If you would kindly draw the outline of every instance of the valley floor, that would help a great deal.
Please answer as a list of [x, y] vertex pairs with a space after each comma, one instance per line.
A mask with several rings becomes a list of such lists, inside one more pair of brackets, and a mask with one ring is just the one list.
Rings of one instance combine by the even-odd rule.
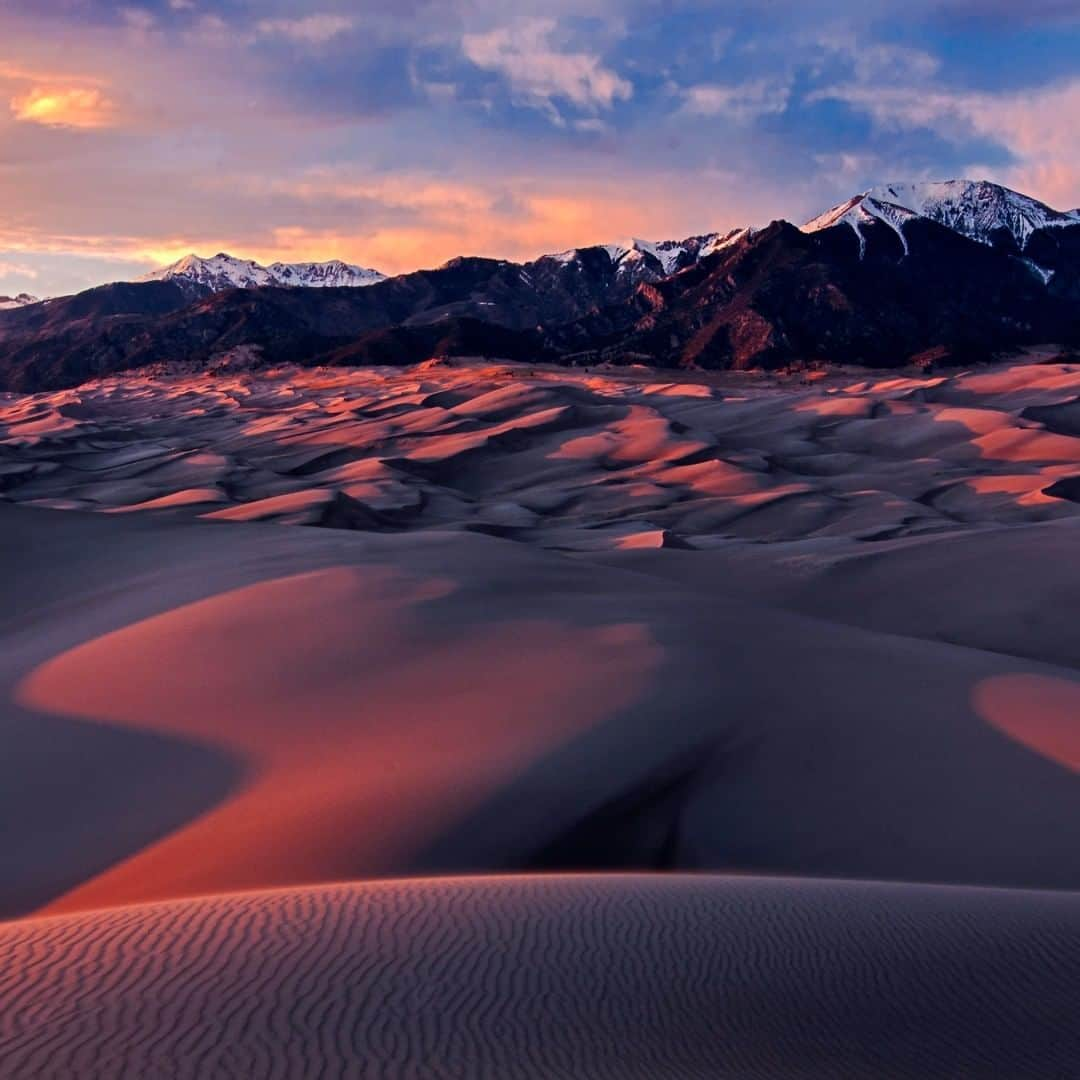
[[[0, 1056], [30, 1075], [693, 1076], [1065, 1076], [1080, 1057], [1072, 1018], [1080, 1004], [1080, 618], [1080, 365], [1027, 360], [933, 377], [852, 372], [820, 378], [682, 377], [465, 364], [414, 369], [119, 377], [58, 393], [0, 399], [0, 646], [0, 867], [0, 940], [14, 961], [0, 985]], [[717, 876], [540, 878], [540, 870], [708, 870]], [[232, 1013], [199, 964], [206, 949], [249, 1008]], [[493, 872], [502, 879], [322, 886], [385, 877]], [[574, 973], [583, 955], [610, 976], [601, 989]], [[425, 1028], [418, 993], [450, 1026]], [[571, 1022], [590, 1001], [600, 1012], [578, 1030]], [[146, 1009], [161, 1036], [146, 1042]], [[71, 1018], [98, 1015], [90, 1033]]]

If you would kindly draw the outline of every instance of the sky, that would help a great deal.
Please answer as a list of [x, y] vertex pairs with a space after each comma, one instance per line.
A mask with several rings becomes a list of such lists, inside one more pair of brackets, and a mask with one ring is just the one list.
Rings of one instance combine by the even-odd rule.
[[680, 237], [783, 218], [799, 222], [875, 183], [899, 179], [990, 178], [1069, 210], [1080, 205], [1080, 0], [856, 0], [721, 2], [662, 0], [551, 0], [536, 8], [503, 0], [0, 0], [0, 294], [57, 295], [137, 275], [188, 253], [227, 252], [265, 262], [340, 258], [391, 273], [438, 265], [459, 253], [519, 259], [591, 243]]

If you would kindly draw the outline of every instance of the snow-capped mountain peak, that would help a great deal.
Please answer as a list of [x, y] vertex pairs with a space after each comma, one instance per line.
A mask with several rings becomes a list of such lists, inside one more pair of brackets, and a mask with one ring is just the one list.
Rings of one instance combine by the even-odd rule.
[[358, 287], [374, 284], [385, 279], [386, 275], [378, 271], [349, 264], [337, 259], [324, 262], [312, 262], [291, 264], [276, 262], [266, 268], [275, 279], [276, 284], [312, 287]]
[[231, 288], [251, 288], [275, 283], [268, 269], [251, 260], [243, 260], [224, 253], [219, 253], [206, 259], [195, 254], [190, 254], [167, 266], [146, 275], [138, 280], [145, 281], [184, 279], [210, 288], [215, 291]]
[[[648, 280], [669, 276], [730, 245], [753, 232], [751, 228], [742, 228], [723, 233], [710, 233], [679, 240], [649, 241], [639, 238], [631, 238], [623, 243], [595, 245], [606, 252], [617, 274]], [[555, 260], [564, 265], [579, 261], [581, 252], [590, 248], [577, 248], [542, 257]]]
[[876, 186], [829, 210], [802, 226], [804, 232], [813, 232], [841, 224], [848, 224], [858, 235], [861, 246], [866, 247], [862, 226], [882, 222], [894, 229], [907, 249], [904, 225], [915, 217], [932, 220], [976, 241], [987, 244], [1015, 244], [1014, 250], [1023, 252], [1035, 230], [1080, 224], [1080, 211], [1060, 212], [1031, 197], [987, 181], [952, 180], [940, 182], [899, 182]]
[[216, 291], [232, 288], [252, 288], [270, 285], [311, 287], [364, 286], [383, 280], [385, 276], [377, 271], [347, 264], [339, 260], [320, 263], [315, 262], [290, 264], [278, 262], [264, 266], [252, 260], [244, 260], [222, 252], [208, 258], [203, 258], [194, 254], [187, 255], [176, 262], [144, 276], [139, 281], [171, 280], [179, 279], [196, 283]]
[[908, 249], [903, 227], [906, 222], [921, 215], [897, 202], [891, 202], [871, 192], [865, 192], [830, 210], [802, 226], [804, 232], [816, 232], [836, 225], [845, 224], [851, 227], [858, 237], [861, 252], [865, 251], [866, 240], [862, 227], [880, 222], [885, 223], [897, 233], [906, 253]]
[[27, 293], [20, 293], [12, 297], [0, 295], [0, 310], [8, 310], [21, 307], [40, 302], [40, 298], [31, 295]]

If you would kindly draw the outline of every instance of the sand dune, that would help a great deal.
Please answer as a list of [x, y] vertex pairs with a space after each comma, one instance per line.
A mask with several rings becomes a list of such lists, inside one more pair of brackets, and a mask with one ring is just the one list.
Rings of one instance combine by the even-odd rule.
[[1014, 675], [990, 680], [976, 688], [976, 708], [994, 726], [1028, 747], [1080, 774], [1080, 683], [1045, 677]]
[[[2, 840], [4, 863], [14, 869], [0, 897], [4, 912], [61, 911], [234, 889], [414, 872], [582, 867], [713, 868], [1080, 889], [1080, 857], [1066, 823], [1080, 813], [1080, 792], [1063, 750], [1045, 753], [982, 706], [981, 689], [1015, 677], [1078, 685], [1068, 661], [1076, 629], [1050, 641], [1059, 664], [859, 626], [841, 609], [826, 618], [779, 610], [746, 595], [753, 573], [712, 574], [722, 553], [659, 547], [573, 556], [478, 533], [379, 533], [0, 508], [0, 550], [11, 607], [1, 628], [0, 689], [4, 694], [3, 811], [21, 826]], [[1019, 563], [1014, 551], [1010, 577], [967, 579], [983, 605], [1003, 604], [1017, 592]], [[42, 724], [80, 731], [78, 760], [41, 749]], [[688, 582], [596, 561], [698, 565]], [[178, 748], [169, 786], [147, 783], [157, 757]], [[1045, 645], [1037, 626], [1028, 641], [1035, 653]]]
[[[950, 377], [824, 378], [810, 383], [711, 378], [656, 385], [640, 375], [475, 367], [107, 380], [61, 394], [9, 399], [3, 410], [3, 575], [11, 601], [0, 629], [6, 738], [4, 812], [23, 825], [0, 842], [12, 873], [0, 895], [0, 912], [64, 911], [203, 893], [377, 875], [538, 867], [685, 867], [1080, 888], [1080, 862], [1065, 826], [1080, 810], [1075, 778], [1077, 502], [1047, 495], [1042, 485], [1071, 474], [1069, 461], [988, 459], [977, 444], [989, 434], [1062, 438], [1021, 413], [1071, 406], [1077, 377], [1066, 364], [1024, 365]], [[107, 515], [45, 512], [31, 504], [124, 511]], [[1025, 710], [1026, 688], [1038, 688], [1039, 711]]]
[[549, 620], [512, 619], [473, 629], [422, 621], [416, 610], [454, 587], [436, 578], [418, 582], [384, 572], [342, 567], [273, 580], [216, 596], [96, 639], [38, 668], [17, 693], [22, 705], [157, 732], [218, 748], [244, 762], [247, 780], [225, 803], [77, 892], [62, 907], [335, 877], [407, 863], [431, 836], [482, 803], [503, 780], [636, 698], [660, 655], [642, 627], [630, 623], [591, 628]]
[[1073, 616], [1080, 599], [1080, 583], [1073, 559], [1080, 536], [1080, 523], [1071, 518], [1049, 523], [996, 529], [969, 529], [853, 545], [836, 538], [828, 542], [763, 545], [728, 544], [707, 552], [666, 551], [661, 559], [644, 552], [596, 556], [613, 565], [677, 581], [692, 589], [708, 589], [738, 596], [743, 602], [770, 606], [887, 633], [937, 641], [1009, 656], [1042, 660], [1074, 670], [1080, 668], [1080, 622]]
[[[691, 547], [708, 547], [727, 537], [775, 541], [839, 535], [870, 540], [985, 525], [1043, 521], [1080, 513], [1067, 481], [1080, 473], [1080, 439], [1067, 422], [1080, 382], [1075, 365], [1015, 363], [973, 374], [853, 379], [844, 373], [810, 381], [704, 376], [663, 384], [632, 372], [595, 373], [462, 363], [456, 366], [169, 377], [127, 376], [0, 404], [0, 481], [9, 500], [53, 507], [126, 510], [359, 528], [378, 531], [454, 526], [512, 530], [516, 539], [562, 549], [622, 548], [626, 531], [661, 531]], [[537, 515], [505, 522], [491, 511], [510, 500]]]
[[1039, 1077], [1071, 1075], [1080, 1056], [1080, 895], [832, 882], [686, 877], [585, 876], [373, 883], [212, 898], [0, 926], [0, 1056], [6, 1076], [82, 1078], [252, 1076], [490, 1077], [583, 1080], [711, 1077]]

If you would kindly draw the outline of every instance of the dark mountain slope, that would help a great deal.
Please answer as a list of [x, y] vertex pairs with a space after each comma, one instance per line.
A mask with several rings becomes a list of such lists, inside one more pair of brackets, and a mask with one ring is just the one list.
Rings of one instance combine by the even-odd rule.
[[0, 389], [30, 390], [69, 385], [127, 367], [131, 341], [159, 318], [185, 308], [207, 292], [201, 287], [188, 282], [164, 281], [143, 283], [113, 283], [79, 293], [0, 312]]
[[1046, 286], [1037, 272], [1020, 259], [923, 219], [906, 224], [907, 253], [895, 231], [883, 225], [864, 226], [866, 249], [861, 255], [857, 234], [843, 225], [808, 234], [780, 221], [656, 285], [641, 286], [631, 299], [549, 332], [548, 343], [563, 354], [607, 361], [637, 361], [666, 366], [740, 367], [781, 365], [796, 360], [818, 360], [895, 367], [929, 351], [967, 361], [1032, 341], [1076, 340], [1080, 333], [1080, 308]]
[[[47, 304], [38, 319], [0, 321], [0, 386], [22, 391], [67, 385], [105, 373], [172, 359], [205, 363], [240, 346], [257, 346], [268, 362], [307, 362], [355, 344], [351, 356], [365, 355], [360, 339], [387, 328], [422, 326], [446, 320], [467, 320], [530, 334], [542, 323], [562, 323], [632, 294], [637, 282], [618, 268], [604, 248], [586, 248], [566, 260], [549, 256], [523, 266], [498, 260], [459, 257], [441, 268], [399, 276], [364, 288], [302, 288], [272, 287], [233, 289], [202, 296], [191, 304], [175, 281], [110, 286]], [[510, 339], [497, 333], [487, 345], [473, 328], [456, 336], [479, 350], [500, 348]], [[413, 334], [401, 355], [412, 357], [428, 336]]]

